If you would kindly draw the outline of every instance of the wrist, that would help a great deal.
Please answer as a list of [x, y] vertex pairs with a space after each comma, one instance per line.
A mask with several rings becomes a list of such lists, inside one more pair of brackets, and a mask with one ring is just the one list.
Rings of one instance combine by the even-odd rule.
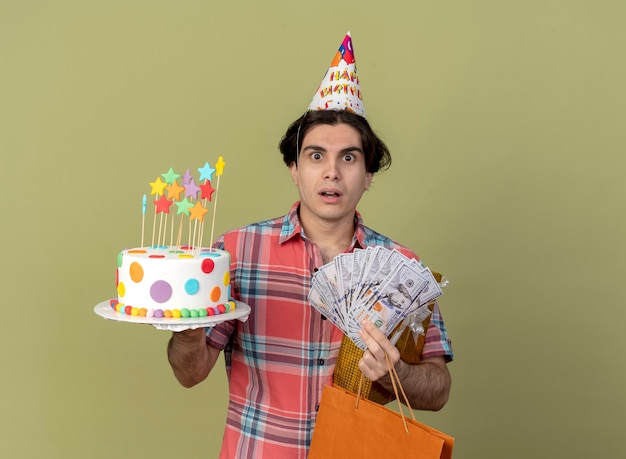
[[170, 342], [170, 348], [174, 347], [179, 350], [184, 352], [184, 350], [192, 350], [195, 348], [200, 348], [206, 346], [206, 334], [204, 328], [192, 329], [179, 332], [173, 332]]

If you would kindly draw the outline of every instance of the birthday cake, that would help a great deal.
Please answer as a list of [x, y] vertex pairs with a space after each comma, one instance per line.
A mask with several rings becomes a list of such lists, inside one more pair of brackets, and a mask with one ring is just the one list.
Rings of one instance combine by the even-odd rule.
[[153, 248], [143, 247], [123, 250], [118, 254], [116, 283], [117, 291], [117, 300], [111, 300], [111, 306], [118, 312], [133, 316], [163, 318], [193, 318], [211, 316], [233, 311], [236, 303], [230, 300], [230, 276], [229, 272], [230, 256], [228, 252], [216, 249], [185, 247], [161, 247]]
[[[235, 311], [236, 303], [230, 299], [230, 254], [226, 251], [202, 247], [205, 217], [209, 212], [209, 202], [213, 201], [213, 223], [215, 214], [217, 192], [225, 164], [221, 155], [213, 168], [207, 163], [198, 170], [200, 178], [194, 178], [189, 169], [183, 176], [177, 174], [171, 168], [150, 184], [154, 207], [152, 214], [152, 239], [150, 245], [144, 246], [145, 223], [147, 211], [147, 199], [144, 193], [142, 204], [141, 247], [122, 250], [118, 255], [116, 277], [117, 298], [110, 300], [109, 305], [117, 312], [123, 315], [161, 319], [201, 318]], [[214, 171], [217, 178], [217, 185], [214, 189], [211, 182]], [[213, 224], [210, 236], [213, 240]]]

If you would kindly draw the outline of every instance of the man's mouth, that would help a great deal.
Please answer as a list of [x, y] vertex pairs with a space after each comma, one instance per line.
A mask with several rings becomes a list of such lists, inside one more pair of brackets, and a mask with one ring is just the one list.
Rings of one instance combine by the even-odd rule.
[[340, 195], [340, 193], [332, 191], [322, 191], [320, 194], [325, 197], [339, 197]]

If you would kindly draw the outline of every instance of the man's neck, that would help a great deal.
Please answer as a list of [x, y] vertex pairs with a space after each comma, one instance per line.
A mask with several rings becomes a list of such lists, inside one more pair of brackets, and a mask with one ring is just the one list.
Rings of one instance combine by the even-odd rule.
[[336, 221], [327, 221], [309, 218], [305, 215], [300, 215], [300, 221], [305, 233], [306, 237], [318, 246], [321, 252], [324, 263], [327, 263], [339, 254], [344, 252], [351, 244], [355, 229], [355, 224], [353, 216], [350, 220]]

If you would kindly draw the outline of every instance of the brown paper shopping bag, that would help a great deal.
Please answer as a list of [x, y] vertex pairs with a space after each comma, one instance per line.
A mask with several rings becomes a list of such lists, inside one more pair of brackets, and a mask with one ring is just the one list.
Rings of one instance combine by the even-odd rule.
[[323, 391], [309, 454], [309, 459], [325, 459], [357, 457], [361, 459], [373, 458], [416, 459], [451, 459], [454, 442], [453, 438], [412, 418], [407, 418], [402, 412], [398, 413], [384, 406], [362, 398], [358, 395], [336, 386], [326, 386]]

